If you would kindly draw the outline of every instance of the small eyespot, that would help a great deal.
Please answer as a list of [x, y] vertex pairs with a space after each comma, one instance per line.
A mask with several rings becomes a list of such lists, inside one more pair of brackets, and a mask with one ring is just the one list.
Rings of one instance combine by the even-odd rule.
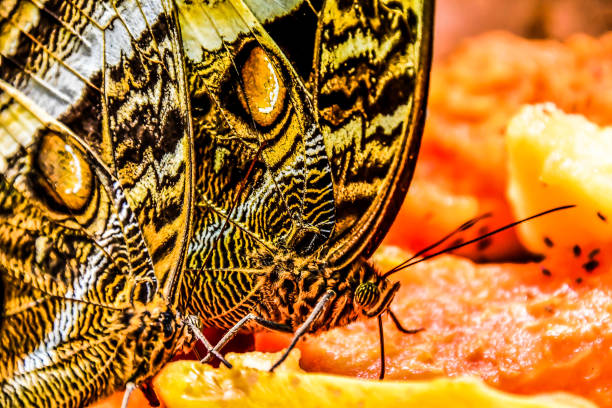
[[42, 137], [36, 158], [36, 164], [42, 175], [37, 181], [50, 199], [61, 207], [66, 207], [72, 211], [80, 211], [88, 202], [92, 193], [93, 183], [92, 170], [78, 149], [66, 142], [57, 134], [50, 132]]
[[273, 61], [261, 47], [255, 47], [250, 52], [241, 69], [242, 88], [242, 92], [238, 92], [240, 102], [245, 110], [250, 114], [257, 124], [263, 127], [271, 126], [277, 118], [283, 109], [286, 90], [282, 77], [278, 72], [274, 65]]
[[358, 306], [365, 308], [374, 304], [379, 300], [380, 295], [380, 291], [376, 284], [370, 281], [359, 284], [355, 292], [355, 301]]

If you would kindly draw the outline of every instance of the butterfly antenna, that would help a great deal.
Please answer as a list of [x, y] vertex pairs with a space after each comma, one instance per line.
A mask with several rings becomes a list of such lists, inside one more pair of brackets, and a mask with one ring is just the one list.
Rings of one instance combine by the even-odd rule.
[[394, 267], [391, 271], [387, 272], [387, 274], [393, 273], [397, 268], [397, 270], [402, 269], [404, 265], [428, 252], [433, 249], [439, 246], [445, 242], [452, 237], [459, 233], [467, 230], [477, 223], [484, 219], [489, 218], [493, 213], [486, 213], [465, 222], [457, 228], [436, 242], [422, 249], [415, 254], [409, 259]]
[[430, 250], [435, 248], [444, 242], [451, 236], [470, 227], [484, 216], [478, 217], [463, 224], [457, 229], [449, 234], [444, 238], [436, 243], [420, 251], [415, 255], [382, 275], [383, 278], [386, 278], [392, 274], [416, 264], [440, 255], [466, 246], [485, 239], [491, 236], [512, 228], [520, 224], [539, 217], [555, 212], [575, 207], [575, 205], [566, 205], [544, 211], [518, 221], [513, 222], [488, 233], [482, 235], [468, 241], [452, 245], [432, 254], [421, 256]]

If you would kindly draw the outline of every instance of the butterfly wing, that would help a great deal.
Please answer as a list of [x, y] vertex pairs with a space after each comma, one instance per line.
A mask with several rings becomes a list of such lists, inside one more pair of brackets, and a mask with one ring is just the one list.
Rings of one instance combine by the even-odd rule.
[[190, 215], [191, 173], [191, 137], [180, 52], [180, 40], [171, 4], [156, 2], [18, 2], [0, 3], [0, 145], [0, 281], [2, 285], [3, 312], [0, 321], [0, 406], [79, 406], [130, 382], [147, 377], [169, 356], [170, 350], [159, 349], [158, 343], [167, 340], [165, 330], [173, 326], [151, 316], [173, 319], [165, 313], [178, 275], [189, 234], [184, 224]]
[[382, 1], [350, 2], [326, 1], [319, 13], [313, 87], [318, 114], [333, 175], [337, 223], [328, 258], [329, 264], [338, 269], [348, 265], [359, 255], [367, 259], [379, 244], [396, 215], [410, 183], [417, 157], [424, 121], [431, 53], [431, 30], [433, 14], [433, 1], [425, 0]]
[[289, 58], [313, 95], [318, 122], [324, 137], [327, 155], [333, 175], [336, 223], [327, 258], [328, 262], [338, 268], [348, 264], [357, 256], [369, 257], [379, 244], [398, 211], [411, 179], [418, 151], [423, 124], [431, 51], [431, 27], [433, 23], [433, 1], [425, 0], [381, 1], [289, 1], [267, 2], [248, 0], [270, 35]]
[[[334, 224], [334, 204], [330, 170], [321, 133], [316, 123], [312, 99], [292, 65], [261, 25], [245, 1], [228, 1], [179, 3], [193, 116], [196, 171], [197, 175], [194, 216], [194, 233], [183, 288], [186, 309], [201, 315], [207, 324], [229, 327], [251, 308], [259, 277], [270, 273], [271, 259], [284, 252], [303, 255], [311, 253], [331, 236]], [[250, 6], [267, 7], [265, 1]]]
[[[25, 148], [36, 144], [48, 120], [56, 120], [81, 139], [122, 186], [129, 204], [138, 219], [150, 253], [158, 267], [156, 272], [165, 292], [169, 292], [181, 263], [182, 251], [186, 244], [191, 192], [191, 145], [188, 101], [181, 57], [181, 43], [171, 3], [152, 1], [99, 2], [87, 5], [19, 2], [3, 4], [4, 48], [1, 53], [0, 78], [15, 90], [17, 96], [4, 105], [3, 125], [6, 133], [18, 142], [14, 145]], [[24, 112], [28, 119], [14, 120], [16, 111]], [[13, 158], [9, 151], [2, 160], [8, 162]], [[36, 106], [37, 113], [28, 112], [28, 106]]]
[[[205, 200], [210, 200], [232, 218], [231, 207], [237, 197], [241, 180], [224, 181], [225, 175], [232, 172], [231, 166], [249, 169], [251, 163], [265, 167], [262, 194], [276, 197], [275, 209], [268, 208], [268, 219], [286, 218], [289, 222], [279, 229], [275, 227], [273, 234], [277, 242], [300, 252], [308, 252], [330, 236], [334, 225], [333, 191], [322, 136], [315, 122], [312, 102], [302, 82], [287, 59], [265, 31], [248, 6], [241, 0], [210, 2], [187, 2], [179, 4], [190, 86], [197, 124], [198, 145], [213, 144], [213, 148], [197, 160], [198, 164], [208, 161], [215, 163], [215, 168], [198, 170], [198, 174], [211, 178], [212, 173], [221, 180], [215, 188], [204, 184], [214, 182], [209, 180], [199, 184]], [[259, 202], [269, 207], [271, 200], [262, 198]], [[224, 190], [224, 195], [218, 195], [214, 188]], [[266, 225], [258, 225], [257, 231], [266, 229]], [[209, 141], [205, 137], [204, 132], [209, 133]]]
[[[4, 300], [0, 325], [0, 406], [79, 406], [124, 385], [130, 379], [139, 376], [134, 350], [141, 337], [134, 335], [139, 313], [134, 313], [134, 300], [147, 304], [153, 301], [157, 282], [140, 230], [118, 183], [109, 186], [101, 170], [84, 165], [79, 168], [83, 173], [91, 171], [92, 188], [82, 215], [67, 217], [42, 201], [28, 183], [41, 176], [30, 159], [31, 155], [27, 154], [14, 161], [16, 167], [11, 166], [0, 180], [0, 281]], [[79, 157], [77, 144], [61, 144], [73, 148], [71, 157]]]
[[[108, 127], [108, 141], [105, 146], [112, 158], [117, 177], [126, 192], [128, 202], [136, 215], [153, 261], [162, 292], [168, 299], [173, 299], [189, 239], [191, 222], [193, 173], [192, 166], [192, 131], [189, 116], [190, 109], [183, 64], [181, 39], [173, 1], [165, 0], [137, 0], [120, 2], [113, 6], [115, 19], [104, 33], [105, 48], [104, 99], [102, 106], [107, 119], [102, 128]], [[119, 51], [114, 44], [122, 44]]]

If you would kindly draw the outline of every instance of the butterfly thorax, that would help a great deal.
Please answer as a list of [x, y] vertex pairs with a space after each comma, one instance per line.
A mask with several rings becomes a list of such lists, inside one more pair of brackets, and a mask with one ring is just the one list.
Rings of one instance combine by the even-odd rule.
[[333, 291], [334, 295], [330, 303], [311, 327], [311, 332], [323, 331], [335, 327], [343, 326], [358, 319], [375, 317], [386, 311], [399, 287], [398, 283], [393, 284], [381, 276], [367, 260], [361, 258], [342, 270], [334, 270], [321, 261], [310, 261], [298, 267], [300, 259], [294, 260], [287, 258], [283, 263], [279, 260], [272, 272], [262, 276], [260, 295], [260, 301], [256, 303], [255, 312], [266, 319], [291, 327], [293, 332], [305, 321], [324, 294], [329, 291]]

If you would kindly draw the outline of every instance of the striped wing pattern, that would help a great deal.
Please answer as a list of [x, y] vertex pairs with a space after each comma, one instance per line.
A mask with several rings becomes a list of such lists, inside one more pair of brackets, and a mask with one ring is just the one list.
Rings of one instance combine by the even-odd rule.
[[416, 162], [423, 127], [431, 48], [430, 28], [433, 24], [433, 1], [363, 1], [356, 5], [339, 1], [325, 3], [318, 22], [318, 37], [327, 39], [316, 44], [315, 59], [318, 63], [314, 84], [319, 119], [333, 173], [337, 223], [327, 261], [335, 269], [344, 268], [359, 257], [367, 259], [376, 249], [399, 210], [411, 180]]
[[179, 345], [183, 333], [172, 303], [189, 236], [191, 184], [191, 132], [179, 36], [172, 3], [152, 1], [22, 1], [4, 0], [0, 2], [0, 196], [0, 281], [3, 305], [0, 324], [0, 406], [82, 406], [130, 382], [140, 382], [158, 370]]

